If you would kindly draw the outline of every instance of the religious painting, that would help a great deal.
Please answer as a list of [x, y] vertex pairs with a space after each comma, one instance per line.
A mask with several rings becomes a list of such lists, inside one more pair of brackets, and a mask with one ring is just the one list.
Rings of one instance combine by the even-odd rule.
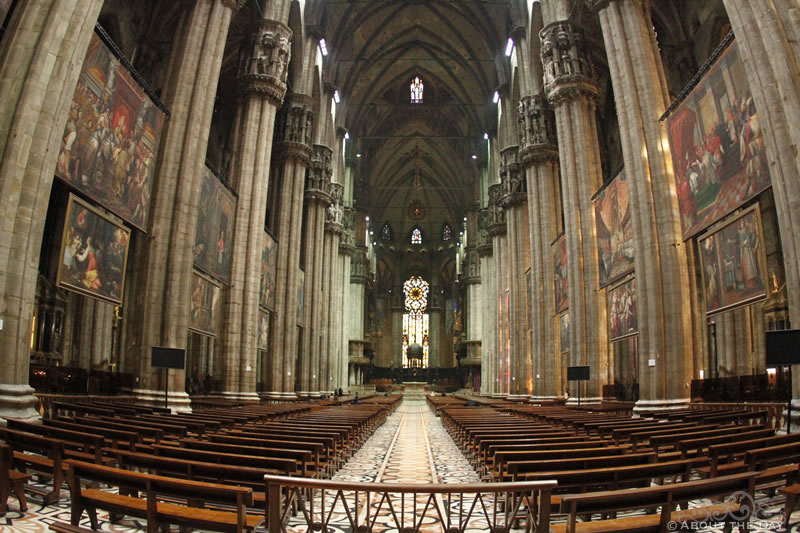
[[60, 254], [60, 260], [57, 275], [57, 284], [63, 288], [118, 305], [122, 304], [128, 250], [130, 239], [130, 229], [114, 221], [76, 196], [70, 195], [68, 203]]
[[601, 288], [633, 271], [634, 267], [634, 257], [632, 227], [630, 211], [630, 199], [628, 185], [625, 173], [623, 170], [595, 196], [593, 200], [596, 217], [599, 282]]
[[564, 313], [559, 316], [560, 352], [569, 352], [570, 342], [569, 326], [570, 324], [569, 317], [569, 313]]
[[757, 204], [734, 217], [698, 240], [702, 262], [703, 280], [707, 314], [713, 314], [766, 298], [765, 267], [765, 258], [759, 209]]
[[274, 311], [275, 301], [278, 244], [269, 233], [265, 233], [262, 254], [260, 280], [260, 306]]
[[232, 260], [232, 236], [236, 203], [234, 196], [210, 170], [206, 168], [201, 187], [193, 257], [194, 266], [215, 278], [226, 283], [230, 282], [230, 271]]
[[612, 341], [633, 335], [638, 334], [638, 324], [635, 279], [631, 279], [616, 286], [608, 291], [609, 340]]
[[700, 82], [667, 120], [667, 128], [673, 162], [684, 239], [688, 239], [727, 215], [771, 185], [764, 139], [759, 114], [755, 107], [743, 64], [734, 41], [719, 57]]
[[221, 314], [221, 291], [220, 287], [208, 279], [195, 272], [193, 275], [193, 289], [191, 297], [190, 317], [189, 328], [212, 336], [216, 335], [218, 321]]
[[268, 351], [269, 347], [270, 321], [270, 312], [265, 310], [259, 309], [258, 314], [258, 350]]
[[147, 227], [153, 178], [165, 115], [154, 103], [121, 62], [95, 34], [91, 40], [74, 95], [62, 140], [55, 175], [133, 225], [143, 230]]
[[566, 238], [563, 234], [555, 241], [553, 247], [555, 280], [554, 278], [555, 300], [555, 309], [556, 313], [560, 313], [566, 310], [569, 304], [568, 299], [568, 282], [567, 261]]
[[298, 325], [304, 325], [304, 318], [305, 304], [304, 300], [305, 292], [304, 294], [305, 272], [301, 269], [298, 276], [297, 293], [297, 298], [296, 319]]

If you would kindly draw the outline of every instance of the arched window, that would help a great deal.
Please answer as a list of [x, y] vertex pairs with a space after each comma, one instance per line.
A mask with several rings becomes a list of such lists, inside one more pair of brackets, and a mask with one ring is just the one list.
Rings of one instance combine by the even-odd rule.
[[412, 228], [411, 237], [411, 245], [421, 245], [423, 241], [423, 237], [421, 229], [418, 227]]
[[442, 235], [441, 240], [444, 241], [450, 241], [452, 238], [452, 229], [449, 224], [445, 223], [442, 231]]
[[[413, 276], [403, 284], [406, 311], [403, 316], [402, 364], [404, 368], [413, 367], [428, 367], [429, 353], [429, 316], [426, 312], [428, 303], [429, 285], [421, 276]], [[422, 347], [422, 359], [408, 357], [408, 348], [415, 344]]]
[[411, 82], [410, 87], [410, 99], [411, 103], [418, 104], [423, 102], [423, 95], [424, 85], [420, 77], [416, 76]]
[[384, 224], [381, 229], [381, 239], [385, 241], [392, 241], [394, 238], [393, 231], [390, 225], [387, 220]]

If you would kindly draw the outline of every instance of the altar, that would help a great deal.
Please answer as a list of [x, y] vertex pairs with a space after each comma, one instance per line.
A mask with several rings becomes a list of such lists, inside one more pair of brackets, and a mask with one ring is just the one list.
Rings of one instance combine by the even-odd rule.
[[428, 387], [428, 382], [403, 382], [404, 392], [404, 396], [424, 396], [426, 387]]

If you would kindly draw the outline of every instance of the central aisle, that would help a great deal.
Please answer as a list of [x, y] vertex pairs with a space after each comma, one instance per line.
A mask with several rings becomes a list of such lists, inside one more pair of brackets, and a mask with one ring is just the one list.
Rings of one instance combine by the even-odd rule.
[[424, 399], [406, 398], [403, 403], [367, 441], [363, 447], [331, 479], [338, 481], [354, 481], [392, 483], [475, 483], [480, 481], [479, 476], [462, 454], [440, 422], [427, 405]]

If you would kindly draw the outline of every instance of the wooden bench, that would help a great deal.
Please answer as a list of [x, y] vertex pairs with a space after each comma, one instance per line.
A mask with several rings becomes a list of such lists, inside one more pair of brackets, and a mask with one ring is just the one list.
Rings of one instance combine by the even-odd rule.
[[522, 481], [527, 473], [533, 473], [547, 471], [590, 469], [635, 465], [639, 465], [656, 462], [657, 454], [651, 453], [623, 454], [619, 455], [584, 457], [570, 457], [562, 459], [553, 459], [518, 461], [510, 461], [505, 466], [505, 475], [497, 478], [502, 481]]
[[52, 490], [44, 491], [28, 487], [28, 491], [41, 496], [45, 504], [57, 503], [60, 498], [60, 491], [64, 481], [65, 466], [63, 465], [64, 455], [64, 444], [62, 440], [24, 432], [12, 430], [5, 428], [0, 428], [0, 436], [11, 448], [14, 463], [21, 472], [25, 473], [30, 470], [52, 478]]
[[[745, 473], [711, 479], [640, 488], [597, 492], [562, 496], [561, 511], [569, 515], [565, 524], [551, 524], [550, 531], [554, 533], [581, 533], [596, 532], [601, 533], [624, 532], [663, 532], [685, 529], [704, 522], [725, 522], [725, 530], [729, 532], [732, 523], [740, 523], [740, 529], [745, 528], [752, 512], [755, 473]], [[683, 510], [673, 510], [680, 504], [699, 499], [726, 497], [737, 493], [745, 493], [749, 496], [750, 502], [731, 501]], [[623, 511], [661, 508], [660, 513], [630, 516], [587, 522], [577, 522], [577, 516], [614, 513]], [[670, 521], [677, 525], [669, 525]]]
[[65, 458], [74, 458], [99, 463], [105, 462], [112, 463], [114, 458], [103, 457], [102, 451], [106, 444], [105, 439], [102, 435], [31, 423], [13, 419], [6, 419], [8, 428], [10, 429], [62, 440], [65, 448], [64, 454]]
[[24, 492], [24, 486], [26, 481], [30, 480], [31, 475], [17, 471], [13, 465], [13, 458], [11, 446], [0, 444], [0, 516], [5, 516], [7, 509], [8, 498], [11, 492], [15, 494], [19, 502], [20, 511], [27, 511], [27, 503]]
[[[71, 524], [77, 527], [85, 509], [89, 516], [92, 529], [98, 529], [96, 508], [103, 509], [113, 514], [134, 516], [147, 519], [147, 533], [155, 533], [163, 526], [170, 524], [209, 530], [240, 533], [253, 530], [264, 521], [264, 516], [248, 515], [245, 510], [253, 503], [251, 488], [185, 480], [131, 471], [79, 461], [68, 460], [71, 496]], [[80, 480], [87, 480], [119, 487], [121, 493], [117, 494], [97, 489], [82, 489]], [[233, 506], [233, 511], [209, 509], [200, 507], [208, 503]], [[161, 496], [187, 501], [187, 505], [158, 501]], [[142, 494], [145, 498], [138, 498], [137, 494]]]

